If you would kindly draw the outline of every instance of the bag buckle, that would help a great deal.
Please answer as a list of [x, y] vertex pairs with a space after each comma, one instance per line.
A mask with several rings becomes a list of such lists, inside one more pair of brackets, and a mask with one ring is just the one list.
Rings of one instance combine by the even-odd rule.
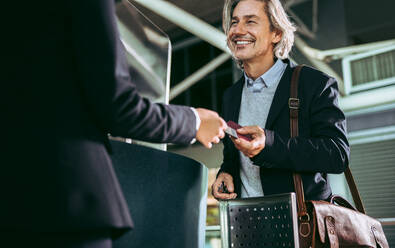
[[308, 238], [311, 233], [310, 220], [310, 216], [307, 212], [305, 215], [301, 216], [299, 216], [299, 223], [300, 221], [299, 229], [299, 233], [302, 237], [306, 238], [307, 236]]
[[297, 98], [289, 98], [288, 104], [290, 109], [299, 109], [300, 100]]

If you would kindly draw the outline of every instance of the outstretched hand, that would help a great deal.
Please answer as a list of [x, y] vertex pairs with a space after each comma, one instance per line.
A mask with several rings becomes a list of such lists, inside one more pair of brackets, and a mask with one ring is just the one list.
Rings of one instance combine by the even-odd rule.
[[207, 148], [211, 148], [213, 143], [219, 143], [221, 139], [225, 136], [225, 130], [227, 126], [225, 122], [216, 112], [209, 110], [201, 108], [197, 108], [196, 110], [200, 118], [201, 123], [196, 135], [196, 139], [200, 142]]

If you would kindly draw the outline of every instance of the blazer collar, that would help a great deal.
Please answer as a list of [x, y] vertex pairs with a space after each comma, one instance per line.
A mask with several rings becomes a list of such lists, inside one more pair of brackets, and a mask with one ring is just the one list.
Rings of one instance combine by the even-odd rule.
[[290, 97], [290, 84], [292, 75], [295, 65], [295, 64], [291, 62], [288, 59], [284, 61], [288, 65], [284, 72], [282, 77], [277, 88], [270, 108], [265, 128], [270, 129], [271, 129], [273, 124], [277, 118], [283, 108], [287, 106], [289, 97]]
[[244, 84], [244, 76], [242, 76], [236, 83], [234, 86], [232, 96], [234, 100], [234, 104], [228, 103], [229, 104], [232, 106], [231, 119], [233, 121], [237, 123], [238, 123], [239, 114], [241, 103], [242, 92]]

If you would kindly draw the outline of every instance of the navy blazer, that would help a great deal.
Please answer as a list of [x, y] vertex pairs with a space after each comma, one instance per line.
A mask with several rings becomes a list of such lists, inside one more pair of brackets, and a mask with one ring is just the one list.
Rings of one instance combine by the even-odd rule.
[[[298, 87], [298, 96], [300, 100], [299, 119], [299, 136], [295, 138], [290, 138], [290, 121], [288, 103], [290, 95], [290, 86], [291, 78], [295, 65], [286, 59], [287, 67], [280, 81], [270, 108], [265, 128], [266, 138], [265, 147], [259, 154], [252, 158], [253, 163], [260, 166], [260, 173], [264, 194], [267, 195], [290, 192], [294, 192], [292, 172], [301, 172], [306, 199], [322, 200], [328, 198], [331, 194], [331, 190], [326, 173], [341, 173], [347, 168], [349, 160], [349, 146], [346, 136], [346, 126], [345, 117], [338, 105], [338, 87], [335, 79], [313, 68], [306, 66], [301, 70]], [[224, 140], [224, 159], [219, 172], [227, 172], [233, 176], [235, 187], [235, 192], [240, 196], [241, 187], [240, 174], [240, 163], [239, 152], [227, 136]], [[224, 92], [222, 115], [225, 120], [238, 122], [242, 91], [244, 82], [244, 76], [238, 82]]]
[[1, 122], [3, 133], [1, 140], [3, 145], [0, 154], [1, 171], [0, 176], [0, 231], [45, 232], [71, 232], [112, 230], [115, 236], [132, 227], [129, 211], [112, 166], [108, 135], [129, 137], [152, 142], [169, 142], [187, 144], [196, 136], [196, 118], [189, 107], [154, 104], [138, 95], [130, 77], [124, 53], [115, 22], [114, 2], [110, 0], [59, 0], [61, 1], [7, 2], [8, 9], [13, 12], [13, 21], [2, 31], [3, 37], [2, 54], [3, 66], [1, 93]]

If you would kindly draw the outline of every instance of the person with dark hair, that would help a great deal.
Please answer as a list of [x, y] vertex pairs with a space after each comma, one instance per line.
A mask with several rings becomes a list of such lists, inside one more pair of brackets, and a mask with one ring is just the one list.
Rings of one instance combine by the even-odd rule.
[[224, 137], [225, 122], [215, 112], [205, 109], [153, 103], [139, 96], [130, 76], [115, 20], [114, 2], [110, 0], [62, 0], [58, 1], [46, 1], [8, 2], [5, 9], [14, 11], [12, 20], [2, 31], [3, 41], [2, 45], [3, 75], [1, 95], [2, 106], [3, 148], [1, 152], [0, 194], [2, 199], [0, 206], [0, 247], [112, 247], [112, 239], [131, 229], [132, 223], [128, 208], [113, 169], [110, 157], [111, 150], [108, 135], [127, 137], [152, 142], [170, 142], [180, 144], [190, 144], [195, 138], [208, 148]]
[[339, 92], [336, 79], [308, 66], [302, 68], [299, 79], [298, 96], [300, 100], [299, 111], [299, 136], [290, 138], [290, 125], [289, 106], [291, 77], [296, 66], [287, 57], [293, 46], [295, 27], [289, 20], [279, 0], [226, 0], [224, 8], [223, 21], [228, 45], [237, 63], [244, 71], [244, 76], [224, 93], [223, 104], [223, 118], [227, 121], [231, 120], [245, 126], [236, 131], [244, 135], [251, 135], [253, 139], [249, 141], [239, 138], [224, 138], [223, 162], [212, 187], [213, 196], [219, 199], [245, 198], [291, 192], [295, 191], [293, 181], [293, 171], [302, 174], [305, 195], [308, 200], [324, 200], [329, 198], [332, 193], [326, 173], [341, 173], [348, 167], [350, 150], [346, 135], [346, 124], [345, 117], [338, 105]]

